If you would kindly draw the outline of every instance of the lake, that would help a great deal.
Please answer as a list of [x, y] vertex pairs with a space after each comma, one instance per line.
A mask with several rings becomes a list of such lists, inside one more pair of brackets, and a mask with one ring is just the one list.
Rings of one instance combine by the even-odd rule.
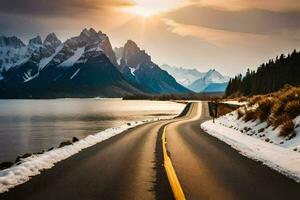
[[46, 150], [52, 147], [57, 147], [63, 141], [70, 140], [74, 137], [83, 138], [91, 134], [94, 134], [108, 128], [117, 127], [127, 122], [136, 121], [173, 116], [177, 115], [184, 108], [184, 104], [165, 101], [148, 101], [144, 100], [138, 101], [128, 101], [117, 99], [55, 99], [53, 100], [0, 100], [0, 162], [5, 161], [14, 161], [17, 156], [30, 152], [31, 153]]

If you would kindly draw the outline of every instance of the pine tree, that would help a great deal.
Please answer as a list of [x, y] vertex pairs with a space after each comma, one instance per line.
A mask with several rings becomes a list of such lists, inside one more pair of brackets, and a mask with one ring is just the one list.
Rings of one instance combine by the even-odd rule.
[[270, 59], [268, 63], [265, 63], [258, 67], [256, 71], [252, 71], [248, 68], [245, 77], [239, 74], [230, 80], [225, 94], [225, 96], [242, 94], [243, 95], [248, 95], [263, 94], [276, 91], [283, 87], [287, 84], [294, 86], [300, 85], [300, 53], [295, 50], [290, 54], [286, 55], [282, 54], [274, 60]]

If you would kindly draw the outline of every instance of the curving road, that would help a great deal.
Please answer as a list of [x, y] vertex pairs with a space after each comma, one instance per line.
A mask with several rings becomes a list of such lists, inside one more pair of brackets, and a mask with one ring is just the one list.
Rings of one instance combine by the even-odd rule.
[[246, 200], [273, 199], [271, 200], [296, 199], [300, 198], [300, 185], [292, 180], [265, 166], [260, 163], [247, 158], [241, 155], [235, 150], [223, 142], [207, 134], [201, 129], [200, 124], [210, 118], [208, 112], [208, 107], [206, 103], [193, 103], [189, 119], [179, 121], [169, 124], [166, 130], [167, 144], [172, 162], [184, 192], [187, 199], [198, 200], [215, 200], [232, 200], [239, 199]]
[[159, 129], [169, 121], [159, 121], [134, 128], [84, 150], [77, 154], [57, 164], [51, 169], [45, 171], [39, 175], [34, 177], [29, 181], [10, 190], [8, 193], [0, 194], [0, 200], [55, 200], [112, 200], [116, 199], [125, 200], [160, 199], [172, 199], [173, 195], [162, 166], [162, 154], [160, 142], [158, 135]]
[[180, 118], [166, 121], [161, 121], [139, 126], [87, 149], [59, 163], [52, 168], [33, 178], [25, 184], [20, 185], [6, 193], [0, 195], [1, 200], [13, 199], [32, 200], [64, 199], [81, 200], [111, 200], [118, 199], [122, 200], [173, 199], [173, 195], [163, 167], [162, 149], [161, 138], [163, 127], [167, 125], [166, 131], [167, 147], [176, 172], [187, 199], [203, 200], [212, 199], [230, 200], [239, 199], [297, 199], [300, 195], [300, 185], [259, 163], [244, 157], [229, 146], [204, 132], [200, 127], [200, 123], [209, 119], [207, 103], [193, 103], [190, 108], [185, 110]]

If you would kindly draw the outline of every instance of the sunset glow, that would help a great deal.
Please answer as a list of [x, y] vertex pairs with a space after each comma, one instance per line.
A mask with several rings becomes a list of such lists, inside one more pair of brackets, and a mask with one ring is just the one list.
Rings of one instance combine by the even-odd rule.
[[147, 17], [158, 14], [161, 12], [168, 11], [173, 9], [177, 7], [183, 3], [183, 0], [163, 0], [165, 1], [159, 0], [136, 0], [135, 3], [137, 3], [133, 6], [125, 9], [125, 11], [135, 14], [140, 16]]

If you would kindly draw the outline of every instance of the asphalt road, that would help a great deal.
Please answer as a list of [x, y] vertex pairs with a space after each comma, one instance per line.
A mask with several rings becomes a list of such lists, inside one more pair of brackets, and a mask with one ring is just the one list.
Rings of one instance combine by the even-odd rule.
[[129, 130], [121, 134], [84, 150], [77, 154], [59, 163], [52, 168], [43, 172], [39, 175], [34, 177], [27, 182], [12, 189], [8, 192], [0, 195], [0, 200], [70, 200], [111, 200], [118, 199], [123, 200], [172, 199], [173, 195], [163, 168], [162, 162], [161, 140], [158, 136], [159, 129], [169, 121], [161, 121], [140, 126]]
[[300, 195], [300, 185], [258, 162], [246, 158], [226, 144], [207, 134], [200, 127], [200, 123], [209, 119], [207, 105], [203, 103], [195, 103], [179, 118], [166, 121], [161, 121], [139, 126], [84, 150], [77, 154], [59, 163], [51, 169], [45, 171], [24, 184], [20, 185], [6, 193], [0, 195], [0, 200], [54, 200], [66, 199], [79, 200], [112, 200], [117, 199], [128, 200], [173, 199], [173, 195], [163, 167], [161, 136], [163, 127], [168, 124], [166, 129], [167, 147], [176, 172], [187, 199], [203, 200], [218, 199], [222, 200], [247, 199], [276, 199], [298, 199]]
[[300, 199], [300, 184], [257, 162], [247, 158], [241, 155], [235, 150], [225, 143], [209, 135], [202, 130], [200, 126], [201, 122], [209, 119], [208, 108], [207, 103], [195, 103], [192, 107], [189, 119], [183, 120], [169, 124], [166, 130], [167, 145], [170, 156], [174, 167], [184, 192], [187, 199], [200, 200], [212, 200], [216, 199], [221, 200], [236, 200], [234, 199], [251, 200], [270, 199], [274, 200], [293, 199]]

